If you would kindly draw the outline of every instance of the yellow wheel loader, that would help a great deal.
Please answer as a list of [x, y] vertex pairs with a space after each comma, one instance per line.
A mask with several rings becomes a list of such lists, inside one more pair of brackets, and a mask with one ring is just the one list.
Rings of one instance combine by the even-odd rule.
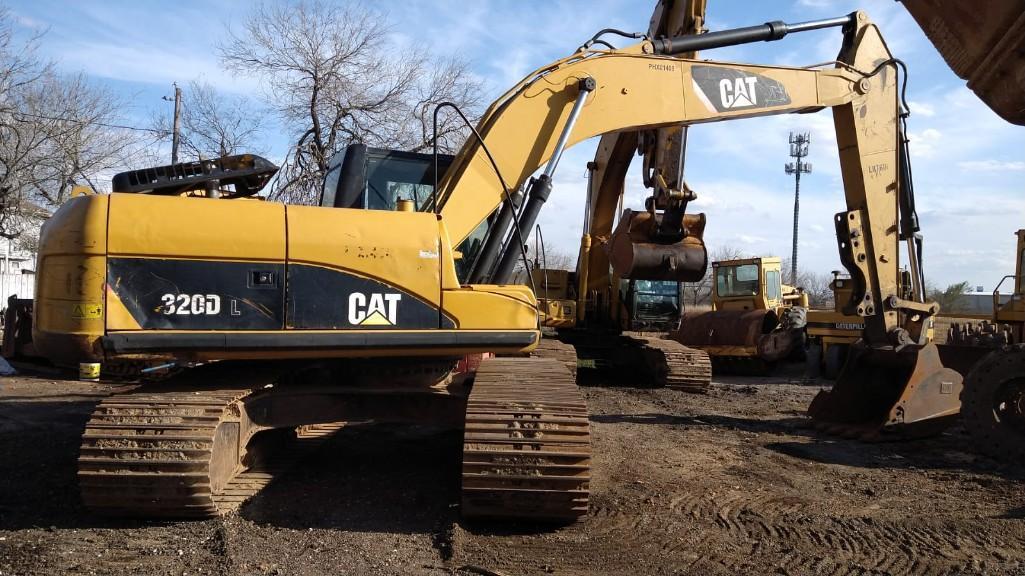
[[[552, 189], [552, 179], [565, 148], [597, 135], [832, 108], [837, 132], [846, 206], [835, 218], [840, 256], [855, 285], [849, 307], [864, 319], [863, 339], [831, 392], [822, 392], [809, 409], [814, 419], [832, 428], [872, 435], [891, 428], [908, 430], [957, 413], [961, 375], [940, 365], [935, 347], [925, 341], [924, 324], [939, 308], [922, 298], [918, 230], [904, 144], [897, 63], [868, 15], [860, 13], [794, 25], [780, 22], [695, 35], [637, 38], [634, 44], [616, 49], [598, 35], [575, 52], [531, 73], [491, 105], [442, 176], [433, 159], [404, 157], [404, 170], [368, 169], [370, 159], [342, 154], [319, 206], [294, 206], [252, 199], [276, 168], [251, 155], [131, 171], [114, 177], [113, 194], [71, 198], [41, 230], [33, 336], [36, 349], [56, 363], [163, 362], [181, 367], [180, 375], [102, 400], [85, 426], [79, 460], [79, 484], [85, 506], [100, 513], [172, 517], [214, 515], [237, 506], [274, 474], [273, 444], [306, 440], [324, 423], [376, 421], [425, 423], [463, 428], [462, 512], [465, 516], [570, 520], [587, 514], [591, 453], [586, 405], [569, 372], [555, 360], [532, 358], [479, 358], [483, 354], [523, 354], [538, 345], [537, 298], [528, 286], [508, 284], [526, 238]], [[707, 256], [699, 233], [705, 219], [685, 212], [693, 192], [660, 184], [645, 211], [626, 215], [606, 244], [613, 277], [640, 280], [695, 280], [705, 272]], [[841, 49], [834, 66], [802, 68], [683, 59], [679, 54], [747, 43], [780, 40], [788, 34], [831, 28], [842, 29]], [[347, 202], [364, 198], [372, 177], [394, 189], [431, 190], [417, 210], [400, 201], [394, 210], [374, 210]], [[916, 285], [912, 299], [901, 298], [897, 286], [903, 241]]]
[[669, 334], [669, 338], [685, 345], [706, 351], [711, 356], [713, 371], [725, 373], [762, 374], [770, 372], [776, 362], [803, 351], [805, 322], [808, 305], [807, 295], [803, 291], [781, 283], [781, 260], [777, 257], [761, 257], [712, 262], [712, 310], [703, 312], [686, 312], [682, 317], [679, 328]]

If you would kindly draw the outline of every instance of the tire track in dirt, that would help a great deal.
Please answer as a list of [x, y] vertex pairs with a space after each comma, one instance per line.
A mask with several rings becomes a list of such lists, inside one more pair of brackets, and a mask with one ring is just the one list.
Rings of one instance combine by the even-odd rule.
[[[1020, 542], [990, 534], [981, 525], [937, 524], [928, 519], [884, 520], [871, 518], [837, 517], [814, 513], [815, 504], [797, 497], [768, 495], [752, 497], [741, 492], [717, 493], [713, 491], [702, 494], [695, 492], [674, 497], [663, 510], [656, 506], [650, 513], [640, 514], [628, 505], [609, 506], [597, 501], [589, 519], [589, 532], [616, 542], [626, 550], [644, 543], [658, 543], [664, 552], [674, 555], [688, 551], [689, 543], [680, 541], [677, 535], [689, 522], [702, 529], [713, 527], [724, 533], [740, 552], [751, 546], [751, 542], [770, 541], [791, 551], [783, 556], [781, 567], [786, 573], [848, 573], [861, 571], [896, 575], [939, 574], [966, 569], [981, 551], [999, 549], [1021, 561]], [[703, 562], [700, 557], [691, 567]]]

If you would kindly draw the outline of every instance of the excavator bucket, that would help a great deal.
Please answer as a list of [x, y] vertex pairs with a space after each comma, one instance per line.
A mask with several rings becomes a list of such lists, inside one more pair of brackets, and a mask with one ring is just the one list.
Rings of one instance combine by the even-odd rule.
[[908, 347], [898, 352], [868, 348], [859, 343], [852, 346], [848, 361], [832, 389], [820, 391], [809, 406], [808, 412], [816, 426], [831, 433], [868, 440], [883, 440], [883, 435], [891, 432], [900, 437], [918, 437], [936, 434], [954, 421], [960, 411], [961, 375], [942, 365], [936, 345], [930, 343], [921, 348]]
[[1025, 50], [1025, 4], [1018, 0], [989, 0], [985, 2], [953, 2], [942, 0], [902, 0], [904, 5], [951, 68], [983, 102], [1007, 121], [1019, 125], [1025, 125], [1025, 76], [1022, 72], [1023, 55]]
[[650, 213], [624, 210], [621, 220], [605, 245], [613, 271], [621, 278], [686, 282], [700, 281], [707, 267], [707, 253], [701, 237], [703, 232], [705, 219], [703, 214], [684, 216], [683, 227], [690, 233], [677, 242], [663, 242], [657, 239], [655, 231], [657, 226], [656, 218]]

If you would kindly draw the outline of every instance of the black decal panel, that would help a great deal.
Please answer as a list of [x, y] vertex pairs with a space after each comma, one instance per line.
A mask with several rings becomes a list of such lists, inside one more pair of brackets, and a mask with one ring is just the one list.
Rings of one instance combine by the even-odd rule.
[[277, 263], [251, 263], [110, 257], [107, 263], [107, 283], [143, 329], [204, 330], [281, 330], [284, 324], [284, 265]]
[[725, 67], [696, 65], [691, 68], [695, 87], [704, 103], [719, 112], [774, 107], [790, 104], [791, 100], [784, 85], [780, 82], [762, 75]]
[[[336, 270], [301, 264], [290, 264], [288, 271], [288, 327], [298, 329], [329, 329], [352, 330], [385, 329], [430, 329], [439, 327], [439, 313], [436, 307], [408, 293], [388, 284]], [[443, 317], [444, 328], [455, 328], [454, 323], [447, 317]]]

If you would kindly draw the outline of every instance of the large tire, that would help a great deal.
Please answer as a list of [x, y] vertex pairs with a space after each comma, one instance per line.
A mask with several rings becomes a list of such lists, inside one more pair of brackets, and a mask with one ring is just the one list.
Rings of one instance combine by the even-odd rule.
[[966, 377], [961, 397], [963, 422], [979, 451], [992, 457], [1010, 462], [1021, 463], [1025, 457], [1025, 345], [1018, 345], [1001, 347], [988, 354], [973, 367]]
[[845, 344], [834, 344], [829, 346], [825, 354], [823, 376], [827, 379], [832, 380], [836, 380], [840, 374], [846, 362], [849, 346]]
[[806, 365], [805, 374], [807, 378], [816, 379], [820, 377], [822, 372], [822, 344], [817, 340], [810, 340], [806, 349], [805, 358]]
[[794, 333], [794, 343], [790, 353], [787, 358], [787, 361], [792, 362], [801, 362], [805, 361], [808, 348], [807, 341], [807, 333], [802, 329]]

